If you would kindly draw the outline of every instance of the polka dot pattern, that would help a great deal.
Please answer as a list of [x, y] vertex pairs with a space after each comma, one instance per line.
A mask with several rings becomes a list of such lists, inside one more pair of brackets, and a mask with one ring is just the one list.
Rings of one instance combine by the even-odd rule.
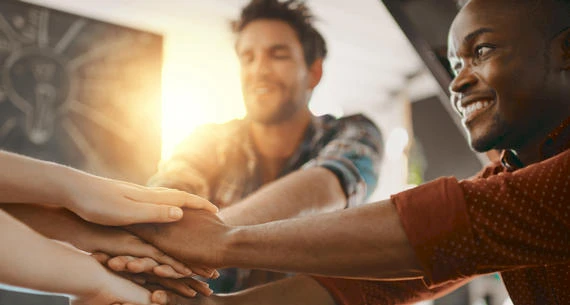
[[[331, 294], [339, 305], [408, 304], [441, 295], [467, 282], [474, 277], [485, 273], [500, 272], [514, 305], [570, 305], [570, 117], [549, 136], [541, 148], [545, 161], [519, 169], [506, 162], [494, 164], [485, 168], [475, 178], [458, 182], [455, 178], [443, 178], [393, 196], [392, 200], [397, 207], [402, 224], [424, 270], [424, 280], [414, 280], [391, 282], [337, 279], [315, 277]], [[502, 160], [515, 160], [515, 155], [505, 155]]]

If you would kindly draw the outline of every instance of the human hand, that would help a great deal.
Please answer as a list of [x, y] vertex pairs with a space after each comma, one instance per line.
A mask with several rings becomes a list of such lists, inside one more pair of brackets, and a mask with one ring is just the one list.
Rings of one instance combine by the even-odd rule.
[[140, 223], [160, 223], [177, 221], [182, 218], [183, 212], [181, 208], [202, 209], [214, 213], [219, 210], [210, 202], [200, 197], [181, 191], [158, 187], [146, 187], [126, 182], [99, 177], [71, 169], [66, 175], [61, 175], [60, 179], [64, 195], [64, 206], [78, 215], [85, 220], [103, 225], [118, 226]]
[[[209, 296], [213, 291], [209, 289], [209, 285], [199, 280], [180, 273], [175, 270], [169, 265], [162, 265], [150, 258], [137, 258], [130, 256], [125, 256], [111, 257], [103, 253], [94, 253], [92, 256], [97, 259], [100, 263], [106, 266], [110, 269], [120, 274], [124, 277], [152, 290], [161, 289], [169, 289], [187, 297], [194, 297], [199, 293]], [[198, 268], [192, 267], [193, 273], [204, 277], [215, 278], [220, 274], [215, 270], [204, 268]]]
[[175, 293], [171, 291], [161, 290], [155, 290], [152, 294], [151, 298], [152, 302], [157, 304], [164, 305], [222, 305], [227, 304], [238, 305], [230, 302], [226, 302], [226, 298], [231, 298], [230, 296], [226, 297], [223, 295], [214, 295], [205, 297], [203, 296], [199, 296], [192, 298], [188, 298]]
[[[110, 257], [121, 256], [126, 256], [152, 259], [158, 266], [159, 275], [161, 270], [166, 270], [171, 277], [179, 278], [193, 274], [192, 270], [179, 261], [167, 255], [152, 245], [147, 243], [136, 236], [120, 228], [106, 227], [93, 224], [82, 221], [77, 218], [76, 224], [73, 228], [74, 232], [73, 238], [69, 240], [73, 245], [82, 250], [91, 253], [99, 253], [94, 257], [101, 261], [101, 255], [106, 256], [105, 263]], [[136, 263], [132, 267], [137, 268]]]
[[[189, 276], [188, 275], [179, 273], [171, 266], [162, 264], [151, 258], [147, 257], [141, 258], [130, 256], [118, 256], [112, 257], [104, 253], [97, 252], [92, 254], [99, 262], [115, 272], [125, 272], [135, 274], [145, 273], [148, 274], [152, 274], [159, 277], [177, 279]], [[191, 266], [193, 267], [188, 267], [192, 270], [192, 274], [201, 276], [205, 278], [216, 278], [220, 276], [217, 270], [205, 267]]]
[[[107, 255], [103, 253], [94, 253], [92, 256], [103, 265], [114, 271], [121, 276], [151, 290], [151, 291], [168, 289], [186, 297], [194, 297], [199, 293], [208, 296], [213, 293], [208, 284], [197, 279], [189, 277], [184, 277], [167, 265], [160, 265], [155, 261], [149, 258], [140, 259], [128, 256], [122, 256], [111, 258]], [[172, 272], [166, 275], [157, 276], [153, 269], [161, 266], [168, 267]]]
[[71, 305], [107, 305], [111, 304], [136, 305], [142, 305], [157, 304], [151, 302], [151, 292], [126, 279], [123, 279], [103, 269], [102, 272], [97, 272], [96, 279], [93, 283], [91, 290], [75, 293], [71, 298]]
[[230, 235], [232, 228], [221, 221], [215, 214], [200, 210], [194, 211], [187, 211], [182, 219], [176, 223], [166, 224], [142, 224], [129, 226], [127, 229], [170, 255], [189, 265], [208, 266], [213, 268], [224, 267], [223, 251]]

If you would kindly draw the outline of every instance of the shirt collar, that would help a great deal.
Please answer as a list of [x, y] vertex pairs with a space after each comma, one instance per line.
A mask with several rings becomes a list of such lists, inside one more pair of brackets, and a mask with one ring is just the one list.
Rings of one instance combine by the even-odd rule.
[[[570, 117], [569, 117], [550, 133], [542, 143], [540, 149], [541, 160], [547, 159], [569, 148], [570, 148]], [[501, 163], [507, 170], [512, 171], [524, 167], [523, 163], [513, 151], [509, 150], [504, 150], [501, 155]]]

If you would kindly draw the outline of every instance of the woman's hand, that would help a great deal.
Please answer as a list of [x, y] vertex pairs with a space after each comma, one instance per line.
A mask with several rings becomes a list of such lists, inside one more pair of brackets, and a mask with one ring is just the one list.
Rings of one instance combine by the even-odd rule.
[[144, 305], [155, 304], [151, 302], [151, 292], [132, 282], [111, 273], [106, 270], [102, 269], [100, 273], [97, 277], [98, 281], [95, 282], [92, 289], [88, 291], [82, 292], [72, 296], [71, 301], [71, 305], [102, 305], [121, 304]]
[[217, 207], [203, 198], [181, 191], [157, 187], [146, 187], [126, 182], [103, 178], [68, 168], [67, 173], [59, 177], [64, 195], [63, 205], [87, 221], [104, 225], [119, 226], [140, 223], [161, 223], [177, 221], [182, 218], [183, 214], [182, 208], [203, 209], [214, 213], [218, 211]]

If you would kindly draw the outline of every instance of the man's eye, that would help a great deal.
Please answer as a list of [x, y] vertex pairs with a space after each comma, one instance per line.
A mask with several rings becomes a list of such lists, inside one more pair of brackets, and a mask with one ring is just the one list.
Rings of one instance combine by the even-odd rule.
[[493, 50], [493, 48], [488, 46], [477, 46], [475, 50], [475, 54], [476, 58], [481, 58], [485, 56], [491, 51]]
[[280, 59], [286, 59], [290, 57], [290, 56], [288, 52], [275, 52], [274, 55], [275, 58]]

